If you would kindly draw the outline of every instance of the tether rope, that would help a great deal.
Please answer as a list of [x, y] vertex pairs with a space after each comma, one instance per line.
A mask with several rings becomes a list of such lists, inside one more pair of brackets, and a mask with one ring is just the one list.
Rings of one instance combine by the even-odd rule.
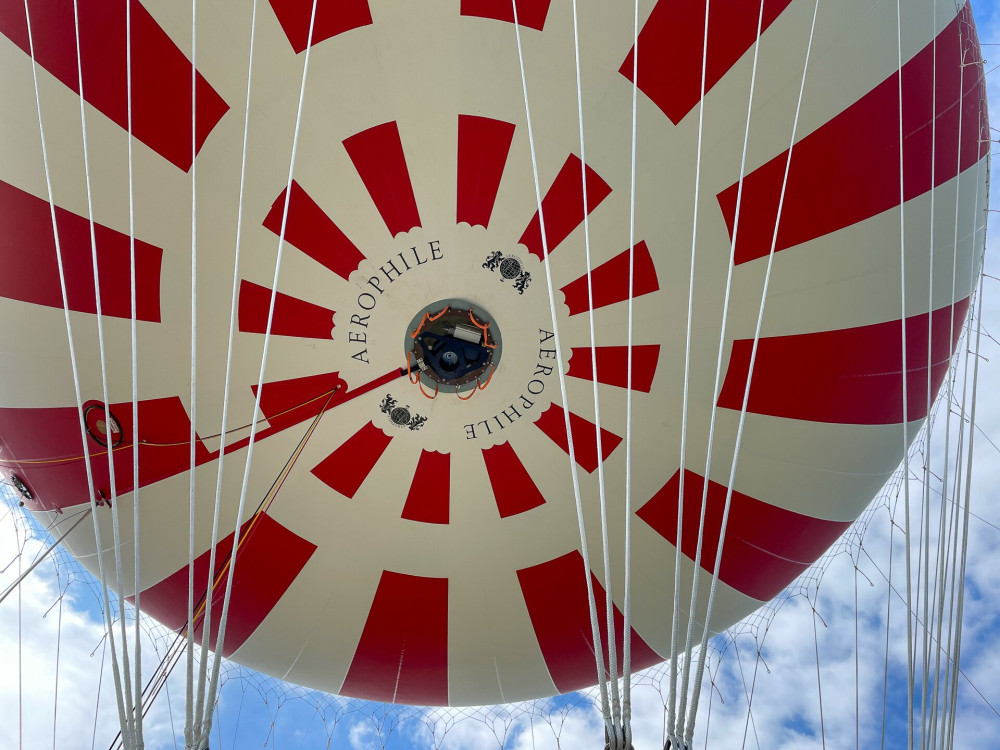
[[[588, 304], [588, 321], [591, 352], [592, 389], [595, 413], [595, 435], [598, 461], [597, 465], [603, 562], [605, 585], [605, 612], [608, 649], [608, 675], [598, 674], [600, 681], [607, 679], [610, 698], [610, 716], [605, 716], [606, 724], [609, 718], [608, 740], [613, 750], [626, 750], [618, 676], [617, 647], [607, 514], [607, 504], [600, 406], [596, 335], [595, 331], [591, 249], [588, 206], [587, 167], [584, 132], [583, 96], [579, 37], [577, 0], [572, 2], [577, 104], [579, 130], [583, 218]], [[623, 631], [623, 638], [629, 637], [627, 631]]]
[[583, 562], [591, 625], [591, 634], [601, 698], [602, 711], [609, 736], [615, 736], [609, 720], [610, 711], [606, 676], [593, 587], [590, 560], [573, 436], [571, 430], [569, 404], [563, 364], [561, 342], [550, 266], [549, 251], [538, 171], [536, 151], [530, 111], [520, 27], [516, 0], [511, 0], [523, 95], [535, 193], [542, 246], [543, 258], [556, 357], [558, 364], [556, 368], [563, 402], [564, 425], [567, 437], [567, 450], [577, 515]]
[[[318, 0], [313, 0], [303, 66], [285, 195], [272, 287], [255, 399], [254, 413], [244, 470], [239, 504], [235, 524], [233, 544], [218, 630], [209, 693], [205, 705], [204, 729], [199, 739], [206, 745], [211, 729], [212, 717], [211, 708], [216, 701], [222, 654], [237, 558], [237, 551], [248, 489], [262, 396], [278, 287], [292, 192], [292, 185], [300, 135], [302, 116]], [[210, 579], [208, 590], [214, 592], [214, 586]], [[322, 409], [316, 421], [323, 415]]]
[[[706, 652], [720, 571], [732, 498], [748, 407], [749, 398], [758, 349], [780, 225], [794, 150], [814, 38], [820, 0], [816, 0], [812, 17], [790, 140], [778, 203], [776, 219], [768, 257], [743, 396], [719, 533], [703, 631], [699, 649], [700, 657], [697, 665], [690, 707], [682, 737], [688, 746], [692, 743], [706, 659]], [[689, 625], [693, 623], [697, 600], [695, 596], [704, 528], [709, 478], [706, 471], [703, 490], [698, 549], [694, 566], [695, 573]], [[689, 627], [686, 658], [690, 659], [691, 631]], [[681, 697], [682, 702], [686, 696], [685, 692]]]
[[[78, 412], [81, 444], [86, 454], [87, 448], [87, 433], [83, 415], [81, 387], [68, 301], [66, 279], [61, 246], [44, 128], [30, 9], [28, 0], [24, 0], [24, 6], [34, 92], [46, 189], [56, 257], [74, 388]], [[117, 705], [120, 723], [124, 731], [128, 731], [122, 687], [122, 682], [114, 640], [113, 627], [99, 523], [96, 512], [97, 504], [92, 467], [88, 456], [85, 464], [88, 492], [94, 526], [98, 565], [103, 601], [103, 609], [106, 628], [109, 635]], [[21, 598], [19, 587], [19, 607]]]
[[[711, 0], [706, 0], [702, 52], [695, 179], [693, 201], [692, 235], [685, 336], [685, 349], [681, 425], [681, 439], [678, 476], [678, 505], [675, 535], [675, 558], [670, 660], [670, 684], [668, 702], [668, 739], [664, 747], [678, 748], [680, 741], [677, 735], [678, 723], [683, 718], [688, 682], [688, 662], [685, 658], [684, 676], [678, 697], [678, 643], [680, 628], [682, 550], [683, 546], [683, 523], [688, 425], [693, 315], [694, 284], [697, 246], [697, 233], [704, 123], [704, 110], [707, 74], [707, 55]], [[689, 619], [694, 617], [694, 610], [689, 610]], [[697, 580], [697, 563], [693, 577]], [[685, 653], [690, 654], [689, 648]]]

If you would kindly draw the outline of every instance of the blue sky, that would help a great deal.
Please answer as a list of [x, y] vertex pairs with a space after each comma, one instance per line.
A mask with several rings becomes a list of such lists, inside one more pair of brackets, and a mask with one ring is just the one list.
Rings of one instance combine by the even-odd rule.
[[[831, 746], [854, 746], [856, 726], [866, 748], [881, 736], [883, 661], [886, 647], [885, 605], [891, 600], [887, 719], [888, 747], [898, 747], [905, 736], [905, 631], [899, 602], [889, 594], [884, 579], [889, 555], [890, 499], [872, 509], [864, 546], [874, 560], [862, 557], [856, 570], [846, 552], [827, 558], [823, 577], [807, 576], [754, 621], [767, 629], [754, 635], [744, 626], [732, 642], [717, 641], [716, 652], [726, 647], [713, 687], [706, 685], [697, 738], [712, 747], [759, 746], [778, 748], [816, 747], [822, 734]], [[445, 711], [431, 713], [339, 700], [288, 686], [235, 667], [228, 667], [213, 736], [213, 747], [338, 748], [353, 750], [448, 750], [498, 748], [506, 736], [505, 748], [555, 748], [557, 734], [562, 748], [603, 746], [600, 718], [588, 700], [577, 696], [527, 708], [485, 710], [468, 719]], [[44, 564], [0, 609], [0, 747], [52, 747], [68, 748], [107, 747], [117, 723], [108, 668], [102, 670], [103, 626], [95, 583], [76, 565], [62, 556], [57, 565]], [[970, 681], [960, 681], [957, 747], [989, 747], [1000, 733], [1000, 718], [974, 691], [972, 684], [1000, 709], [1000, 659], [993, 645], [1000, 633], [1000, 464], [1000, 452], [984, 440], [977, 443], [977, 467], [974, 480], [963, 665]], [[179, 669], [152, 711], [146, 734], [148, 749], [183, 747], [183, 673]], [[34, 527], [25, 541], [25, 521], [5, 504], [0, 511], [0, 586], [17, 575], [17, 557], [29, 561], [42, 547], [44, 534]], [[635, 696], [636, 747], [651, 748], [661, 744], [664, 693], [657, 684], [662, 671], [638, 679]], [[983, 320], [986, 333], [1000, 338], [1000, 268], [997, 226], [993, 226], [987, 254]], [[1000, 62], [1000, 2], [977, 0], [973, 3], [988, 70]], [[1000, 445], [1000, 398], [984, 388], [978, 420], [984, 434]], [[980, 386], [1000, 382], [1000, 343], [983, 338]], [[149, 673], [169, 638], [151, 631], [144, 642], [144, 667]], [[745, 685], [757, 667], [752, 710], [748, 715]], [[824, 723], [819, 718], [816, 652], [823, 695]], [[1000, 93], [1000, 70], [991, 79], [990, 94]], [[855, 714], [855, 682], [860, 683], [861, 713]], [[893, 552], [897, 565], [903, 554], [897, 532]], [[60, 651], [56, 701], [56, 645]]]

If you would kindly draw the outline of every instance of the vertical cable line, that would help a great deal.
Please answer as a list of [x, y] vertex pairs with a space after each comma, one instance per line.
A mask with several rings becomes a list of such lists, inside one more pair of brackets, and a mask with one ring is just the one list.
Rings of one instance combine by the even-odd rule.
[[[605, 585], [605, 610], [608, 644], [608, 681], [611, 709], [611, 732], [608, 737], [614, 750], [624, 750], [624, 738], [617, 661], [617, 648], [607, 515], [606, 488], [605, 484], [598, 373], [594, 310], [588, 204], [582, 85], [578, 23], [578, 0], [572, 1], [577, 103], [579, 126], [584, 239], [587, 271], [588, 320], [591, 349], [592, 384], [595, 413], [595, 432], [598, 462], [597, 468], [598, 476], [602, 547]], [[599, 672], [598, 679], [603, 681], [606, 677]], [[565, 416], [568, 422], [568, 404]]]
[[[921, 721], [920, 748], [926, 750], [928, 745], [928, 717], [931, 635], [928, 631], [931, 622], [930, 611], [930, 509], [930, 459], [934, 420], [931, 416], [933, 397], [932, 377], [933, 357], [934, 265], [935, 231], [936, 136], [937, 131], [937, 37], [932, 26], [932, 55], [934, 75], [932, 81], [930, 179], [930, 222], [929, 231], [927, 357], [926, 364], [926, 435], [927, 447], [923, 463], [922, 532], [921, 546], [923, 561], [923, 613], [921, 682]], [[940, 544], [940, 531], [943, 525], [944, 505], [942, 501], [938, 530], [939, 548]], [[936, 20], [937, 0], [933, 1], [932, 23]], [[960, 85], [959, 102], [963, 99]], [[948, 330], [949, 347], [952, 333]]]
[[[299, 142], [304, 101], [318, 0], [312, 0], [309, 30], [303, 65], [286, 189], [286, 198], [283, 209], [267, 322], [255, 397], [254, 416], [251, 426], [238, 509], [234, 529], [233, 543], [216, 641], [212, 675], [206, 707], [213, 705], [216, 699], [222, 654], [240, 538], [240, 530], [244, 513], [260, 412], [260, 404], [263, 392], [263, 384], [267, 362], [288, 217], [291, 195], [291, 190]], [[204, 721], [204, 727], [199, 739], [207, 745], [211, 729], [212, 714], [210, 709]], [[208, 592], [210, 600], [213, 584], [210, 579]], [[249, 120], [249, 93], [246, 116]], [[246, 141], [244, 141], [244, 160], [246, 152]], [[252, 72], [252, 54], [249, 68]], [[250, 84], [248, 70], [248, 93]], [[323, 414], [321, 410], [316, 420]]]
[[[79, 420], [78, 420], [92, 516], [95, 533], [95, 541], [103, 601], [105, 626], [110, 639], [112, 663], [119, 719], [124, 732], [131, 738], [126, 722], [124, 700], [116, 650], [114, 642], [113, 627], [99, 523], [97, 516], [93, 474], [87, 440], [87, 433], [83, 415], [80, 379], [68, 303], [67, 289], [59, 233], [56, 216], [51, 174], [48, 163], [48, 155], [44, 129], [30, 10], [28, 0], [24, 0], [25, 15], [37, 116], [48, 203], [53, 235], [70, 359]], [[19, 587], [19, 606], [21, 598]]]
[[902, 443], [905, 561], [907, 628], [907, 748], [913, 749], [913, 710], [914, 674], [913, 633], [911, 531], [909, 477], [908, 404], [908, 374], [906, 320], [906, 239], [905, 235], [904, 146], [901, 22], [901, 0], [896, 0], [897, 40], [898, 122], [899, 186], [900, 209], [899, 214], [900, 246], [901, 366], [902, 427], [901, 431]]
[[[668, 739], [664, 746], [677, 748], [680, 744], [678, 737], [678, 726], [684, 713], [690, 661], [690, 652], [686, 652], [679, 710], [677, 710], [677, 671], [682, 550], [684, 498], [689, 398], [694, 286], [697, 240], [697, 231], [703, 139], [704, 112], [707, 72], [707, 53], [711, 0], [706, 0], [705, 9], [698, 124], [695, 182], [694, 186], [692, 232], [685, 342], [685, 355], [682, 400], [681, 431], [676, 539], [670, 662], [670, 682], [668, 702]], [[698, 574], [696, 563], [692, 585], [696, 585]], [[695, 612], [689, 611], [689, 624]]]
[[[699, 650], [701, 657], [698, 662], [684, 736], [688, 745], [692, 741], [699, 702], [705, 662], [704, 656], [706, 652], [726, 535], [748, 406], [751, 385], [762, 328], [763, 320], [786, 193], [790, 168], [792, 162], [814, 38], [820, 0], [816, 0], [813, 13], [789, 146], [763, 284], [760, 302], [732, 458], [711, 581], [703, 630]], [[698, 548], [694, 567], [696, 574], [699, 569], [707, 502], [708, 475], [706, 470], [702, 501]], [[687, 651], [690, 655], [691, 628], [696, 604], [695, 593], [693, 590], [690, 614]], [[713, 403], [717, 402], [721, 362], [721, 354], [716, 375], [716, 395]], [[711, 443], [709, 443], [709, 461], [711, 456]], [[733, 247], [735, 250], [735, 229]], [[684, 700], [686, 693], [680, 697]]]
[[[103, 406], [108, 426], [108, 445], [107, 458], [110, 486], [109, 504], [111, 508], [117, 591], [124, 592], [124, 579], [115, 467], [112, 447], [110, 401], [109, 396], [100, 279], [93, 205], [93, 196], [89, 155], [89, 143], [85, 107], [78, 1], [73, 0], [74, 38], [76, 49], [77, 81], [79, 88], [79, 104], [88, 216], [88, 226], [94, 282], [95, 306], [100, 362]], [[123, 688], [126, 720], [131, 725], [134, 720], [130, 663], [126, 625], [125, 605], [120, 603], [119, 622], [122, 647]], [[139, 738], [135, 737], [133, 728], [133, 740], [139, 743]]]
[[[132, 79], [132, 31], [131, 0], [124, 0], [126, 8], [126, 68], [129, 234], [130, 280], [130, 340], [132, 403], [132, 436], [138, 436], [140, 427], [138, 411], [137, 283], [136, 276], [135, 245], [133, 124]], [[135, 732], [141, 748], [143, 744], [142, 665], [141, 632], [140, 571], [141, 549], [140, 523], [139, 440], [133, 439], [132, 452], [133, 478], [134, 608], [135, 613], [134, 634], [136, 671], [135, 684], [134, 710]]]
[[[216, 487], [208, 571], [209, 581], [206, 588], [205, 607], [202, 624], [203, 632], [203, 654], [207, 654], [210, 634], [219, 531], [226, 442], [228, 437], [228, 417], [230, 401], [232, 362], [234, 344], [241, 250], [242, 225], [244, 214], [244, 201], [251, 94], [257, 8], [257, 0], [252, 3], [246, 99], [242, 144], [239, 193], [230, 313], [221, 426], [220, 431], [221, 438], [217, 471]], [[211, 712], [215, 691], [210, 688], [205, 701], [196, 707], [202, 717]], [[198, 685], [203, 686], [206, 679], [208, 658], [202, 660]]]
[[[982, 255], [979, 259], [979, 276], [976, 303], [979, 315], [977, 319], [972, 382], [972, 391], [969, 432], [969, 446], [966, 470], [965, 495], [961, 537], [961, 558], [957, 568], [957, 609], [955, 615], [954, 640], [951, 653], [954, 666], [950, 688], [949, 704], [951, 711], [948, 717], [947, 734], [942, 743], [947, 739], [953, 742], [957, 710], [956, 706], [962, 639], [962, 629], [964, 614], [964, 593], [968, 546], [969, 521], [971, 509], [971, 491], [978, 379], [980, 359], [979, 355], [982, 329], [981, 316], [984, 283], [982, 270], [984, 261]], [[988, 189], [992, 155], [988, 152], [987, 157], [980, 160], [977, 166], [976, 192], [977, 196], [973, 219], [973, 253], [978, 232], [977, 226], [980, 212], [979, 197], [980, 171], [985, 160], [987, 176], [987, 212], [988, 208]], [[985, 236], [987, 225], [985, 218], [988, 214], [984, 212], [984, 232], [983, 255], [986, 247]], [[976, 260], [974, 256], [971, 265], [973, 280], [976, 273]], [[969, 353], [968, 346], [965, 355], [967, 368]], [[987, 105], [980, 99], [980, 111]], [[972, 320], [971, 314], [968, 320], [970, 333]], [[957, 540], [955, 549], [957, 554], [959, 545]], [[958, 541], [958, 532], [956, 527], [956, 538]], [[980, 140], [982, 135], [980, 123]], [[968, 381], [966, 376], [966, 390]]]
[[[570, 413], [554, 294], [550, 266], [549, 254], [535, 148], [516, 0], [511, 0], [515, 33], [525, 109], [533, 178], [543, 251], [543, 256], [551, 320], [558, 365], [557, 370], [563, 404], [564, 424], [567, 436], [567, 451], [576, 507], [590, 617], [595, 659], [601, 697], [602, 711], [609, 737], [615, 736], [611, 724], [607, 682], [594, 593], [589, 553], [574, 442], [570, 425]], [[615, 644], [609, 641], [609, 652], [615, 648]]]
[[629, 269], [627, 323], [626, 421], [625, 442], [625, 553], [623, 623], [623, 692], [622, 713], [625, 748], [632, 748], [631, 705], [631, 546], [632, 511], [631, 506], [632, 414], [633, 353], [634, 251], [635, 240], [636, 188], [637, 109], [639, 37], [639, 4], [636, 0], [634, 7], [633, 40], [633, 58], [631, 112], [631, 156], [629, 234]]
[[[189, 443], [189, 525], [187, 621], [194, 624], [195, 551], [196, 461], [197, 387], [197, 150], [196, 113], [197, 69], [196, 65], [197, 41], [197, 0], [191, 0], [191, 138], [191, 254], [190, 275], [191, 320], [190, 331], [190, 420]], [[194, 748], [195, 736], [195, 706], [201, 704], [201, 694], [194, 698], [194, 628], [187, 628], [185, 724], [185, 741], [189, 750], [202, 750]], [[201, 658], [208, 658], [203, 648]]]

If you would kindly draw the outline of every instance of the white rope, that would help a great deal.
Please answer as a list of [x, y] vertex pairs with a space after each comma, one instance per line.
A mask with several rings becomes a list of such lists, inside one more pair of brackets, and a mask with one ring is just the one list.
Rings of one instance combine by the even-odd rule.
[[134, 566], [134, 605], [135, 617], [134, 628], [135, 668], [136, 672], [134, 706], [135, 733], [141, 748], [144, 744], [143, 731], [141, 605], [140, 597], [141, 589], [140, 562], [141, 558], [140, 487], [139, 446], [138, 436], [140, 428], [138, 406], [137, 284], [135, 252], [135, 226], [133, 128], [132, 75], [132, 0], [125, 0], [126, 12], [126, 74], [129, 230], [130, 282], [130, 339], [132, 407], [133, 522]]
[[631, 533], [632, 524], [631, 491], [632, 427], [633, 339], [635, 214], [637, 159], [637, 120], [639, 4], [636, 0], [634, 7], [633, 42], [632, 102], [629, 238], [629, 267], [627, 325], [626, 425], [625, 436], [625, 513], [623, 629], [623, 691], [622, 716], [625, 748], [632, 748], [631, 701]]
[[24, 0], [24, 4], [40, 142], [53, 235], [67, 337], [79, 422], [80, 435], [95, 534], [95, 544], [98, 551], [97, 558], [102, 592], [106, 631], [110, 635], [112, 663], [120, 723], [126, 731], [125, 707], [113, 633], [113, 627], [99, 523], [96, 511], [95, 487], [87, 440], [86, 427], [83, 416], [81, 386], [76, 356], [61, 247], [43, 121], [30, 10], [28, 0]]
[[905, 227], [904, 156], [902, 63], [901, 20], [901, 0], [896, 0], [897, 38], [898, 134], [899, 181], [900, 269], [901, 341], [902, 371], [901, 375], [902, 391], [902, 413], [901, 436], [902, 440], [904, 527], [907, 628], [907, 748], [913, 749], [913, 718], [914, 658], [911, 644], [914, 644], [911, 598], [912, 588], [911, 533], [909, 478], [908, 396], [908, 372], [906, 322], [907, 314], [906, 304]]
[[[681, 581], [684, 498], [689, 401], [694, 284], [697, 244], [697, 233], [704, 123], [704, 103], [706, 91], [708, 38], [711, 0], [706, 0], [705, 8], [698, 123], [695, 181], [693, 197], [693, 216], [685, 342], [685, 356], [682, 403], [677, 522], [676, 528], [675, 561], [670, 661], [670, 682], [668, 702], [668, 740], [665, 746], [679, 748], [678, 724], [683, 716], [688, 682], [688, 668], [690, 664], [690, 650], [686, 650], [686, 657], [684, 661], [684, 675], [680, 691], [680, 709], [678, 710], [677, 674]], [[689, 633], [694, 614], [693, 609], [689, 611]], [[698, 574], [697, 565], [693, 576], [696, 583]]]
[[[926, 430], [927, 449], [923, 463], [922, 530], [921, 551], [923, 558], [923, 613], [924, 623], [922, 647], [921, 721], [920, 746], [926, 750], [929, 738], [928, 725], [930, 718], [927, 711], [929, 702], [931, 645], [927, 625], [930, 621], [930, 559], [931, 555], [930, 524], [931, 505], [930, 490], [931, 479], [930, 468], [930, 447], [932, 443], [934, 420], [930, 414], [934, 396], [932, 380], [933, 354], [933, 342], [935, 219], [936, 148], [937, 128], [937, 38], [933, 24], [936, 18], [937, 0], [932, 3], [932, 68], [934, 72], [932, 83], [930, 177], [930, 206], [927, 325], [926, 394], [927, 425]], [[943, 524], [945, 505], [941, 502], [941, 513], [938, 526], [938, 540]], [[953, 255], [957, 254], [957, 248], [953, 248]], [[951, 335], [949, 330], [949, 345]]]
[[[577, 101], [579, 128], [585, 257], [587, 269], [588, 320], [591, 349], [592, 388], [595, 413], [595, 432], [598, 461], [597, 465], [605, 588], [605, 611], [608, 645], [608, 687], [610, 695], [610, 716], [605, 715], [605, 721], [610, 724], [608, 738], [613, 750], [624, 750], [624, 736], [618, 675], [616, 630], [614, 617], [615, 607], [613, 599], [606, 493], [604, 470], [595, 325], [589, 222], [586, 153], [585, 148], [582, 82], [580, 55], [577, 0], [573, 0], [573, 23]], [[605, 680], [605, 675], [598, 672], [598, 680]], [[622, 637], [629, 637], [626, 630]]]
[[[567, 450], [576, 507], [589, 608], [596, 666], [600, 689], [602, 710], [609, 736], [614, 736], [608, 721], [610, 713], [606, 675], [593, 588], [589, 553], [573, 436], [570, 426], [570, 414], [563, 362], [560, 336], [550, 267], [549, 254], [534, 140], [516, 0], [511, 1], [525, 108], [534, 187], [536, 199], [551, 320], [558, 366], [557, 370], [563, 404], [564, 422], [567, 438]], [[613, 643], [609, 643], [609, 653], [615, 648]]]
[[[205, 613], [202, 621], [203, 635], [202, 654], [208, 654], [214, 592], [214, 581], [219, 534], [224, 466], [228, 433], [228, 417], [230, 401], [232, 364], [236, 323], [236, 314], [238, 297], [242, 226], [244, 211], [244, 201], [249, 123], [257, 4], [255, 0], [252, 7], [249, 58], [244, 125], [242, 143], [240, 180], [230, 315], [225, 376], [218, 465], [208, 570], [209, 578], [206, 589]], [[200, 702], [196, 709], [201, 718], [207, 714], [214, 699], [210, 690], [205, 702]], [[203, 688], [206, 679], [208, 659], [202, 659], [198, 687]]]
[[[187, 627], [185, 726], [185, 741], [187, 750], [202, 750], [195, 747], [196, 709], [202, 702], [201, 691], [195, 698], [194, 658], [195, 522], [196, 496], [197, 354], [197, 130], [196, 110], [197, 76], [196, 56], [197, 0], [191, 0], [191, 38], [192, 42], [191, 65], [191, 139], [191, 240], [190, 289], [191, 306], [190, 383], [189, 478], [189, 509]], [[206, 597], [212, 597], [211, 578], [213, 570], [207, 573], [209, 580]]]
[[[759, 343], [781, 220], [794, 150], [814, 38], [820, 0], [816, 0], [813, 13], [798, 96], [773, 232], [768, 257], [743, 396], [725, 499], [708, 599], [706, 615], [699, 650], [700, 654], [693, 687], [690, 707], [683, 736], [688, 745], [692, 743], [705, 664], [705, 658], [726, 535], [748, 406], [749, 396]], [[699, 530], [699, 541], [695, 564], [695, 584], [698, 578], [709, 479], [707, 466], [702, 501], [702, 512]], [[696, 607], [695, 591], [692, 595], [691, 619]], [[691, 648], [691, 632], [689, 628], [687, 650], [689, 660]], [[716, 396], [713, 403], [717, 401], [718, 382], [721, 365], [721, 360], [717, 372]], [[682, 701], [686, 697], [686, 693], [681, 696]]]
[[[224, 643], [242, 523], [249, 484], [249, 478], [259, 421], [260, 405], [270, 343], [277, 291], [279, 282], [295, 166], [297, 156], [304, 101], [318, 0], [313, 0], [301, 81], [285, 196], [268, 315], [257, 385], [253, 419], [251, 426], [238, 509], [234, 529], [233, 545], [229, 565], [216, 643], [211, 680], [205, 708], [207, 712], [200, 741], [207, 746], [212, 724], [212, 708], [216, 700], [223, 647]], [[251, 37], [251, 54], [248, 73], [248, 101], [246, 113], [247, 122], [249, 118], [249, 95], [252, 66], [253, 39]], [[256, 17], [256, 1], [254, 7], [254, 20]], [[244, 160], [246, 150], [244, 140]]]
[[[101, 375], [103, 406], [108, 424], [112, 424], [107, 376], [106, 355], [96, 233], [93, 206], [89, 153], [89, 143], [86, 116], [80, 35], [78, 0], [74, 0], [73, 5], [79, 104], [88, 217], [88, 225], [94, 283], [95, 305]], [[110, 502], [112, 519], [117, 591], [123, 591], [124, 581], [119, 513], [111, 430], [109, 426], [107, 459], [110, 485]], [[131, 724], [134, 718], [132, 695], [131, 673], [124, 607], [122, 605], [119, 615], [119, 621], [122, 649], [123, 687], [126, 718]], [[141, 744], [140, 738], [135, 737], [133, 728], [133, 740]]]

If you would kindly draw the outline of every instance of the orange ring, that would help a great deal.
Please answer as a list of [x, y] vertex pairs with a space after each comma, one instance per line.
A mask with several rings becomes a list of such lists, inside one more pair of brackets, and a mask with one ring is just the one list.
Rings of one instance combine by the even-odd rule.
[[405, 357], [407, 374], [409, 382], [412, 384], [417, 384], [420, 380], [420, 375], [418, 371], [417, 375], [417, 379], [415, 380], [413, 379], [411, 371], [411, 367], [408, 355]]
[[479, 383], [478, 388], [480, 390], [484, 390], [489, 384], [494, 374], [495, 369], [491, 362], [491, 369], [490, 374], [486, 382], [487, 383]]
[[474, 396], [477, 389], [475, 388], [472, 389], [469, 396], [464, 398], [460, 396], [459, 392], [456, 387], [455, 393], [459, 400], [464, 401], [468, 401]]
[[427, 395], [423, 388], [422, 382], [418, 376], [417, 385], [422, 395], [426, 398], [430, 400], [435, 399], [438, 394], [439, 390], [439, 384], [436, 384], [434, 395]]

